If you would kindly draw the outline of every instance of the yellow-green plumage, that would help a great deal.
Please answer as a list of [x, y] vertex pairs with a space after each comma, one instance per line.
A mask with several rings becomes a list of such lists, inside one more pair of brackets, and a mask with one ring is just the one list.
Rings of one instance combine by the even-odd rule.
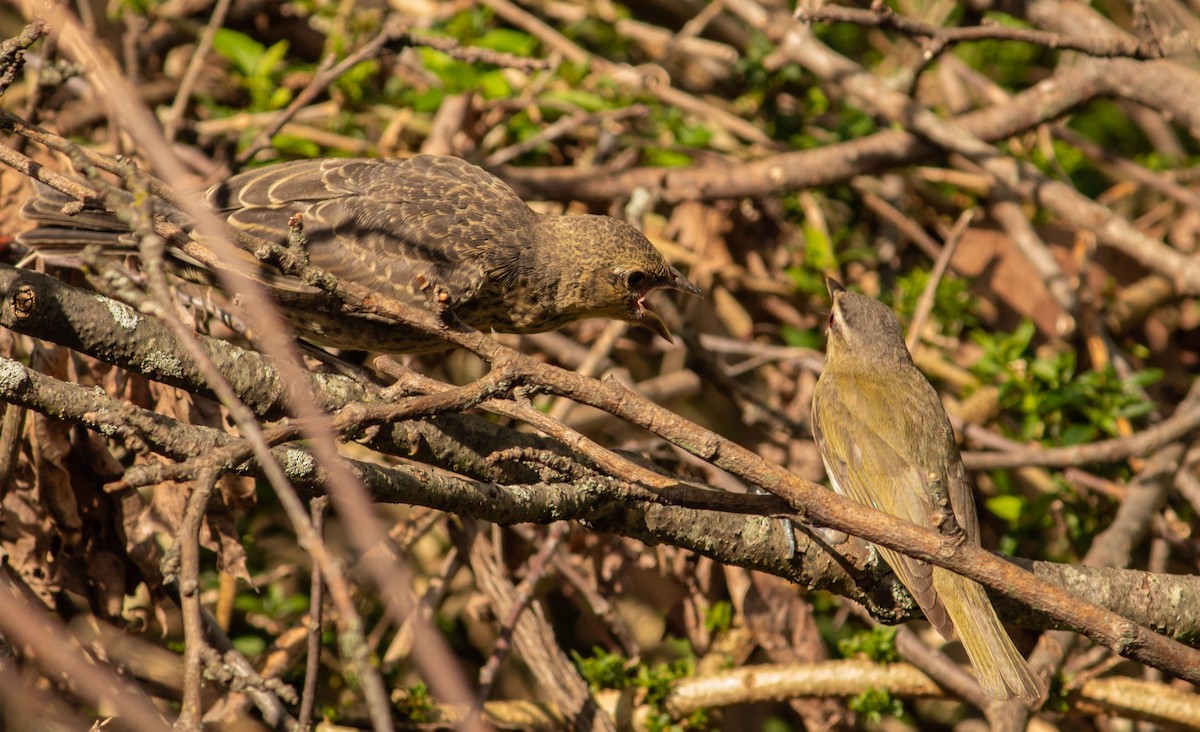
[[[939, 479], [947, 488], [957, 521], [973, 544], [979, 545], [979, 528], [973, 497], [948, 419], [935, 390], [911, 361], [898, 320], [887, 307], [869, 297], [847, 292], [830, 279], [833, 310], [830, 318], [826, 365], [813, 396], [813, 431], [831, 481], [839, 494], [918, 525], [932, 527], [934, 509], [929, 480]], [[994, 699], [1037, 698], [1045, 689], [1006, 634], [981, 585], [969, 579], [883, 547], [877, 549], [915, 599], [927, 618], [945, 639], [960, 637], [985, 692]]]

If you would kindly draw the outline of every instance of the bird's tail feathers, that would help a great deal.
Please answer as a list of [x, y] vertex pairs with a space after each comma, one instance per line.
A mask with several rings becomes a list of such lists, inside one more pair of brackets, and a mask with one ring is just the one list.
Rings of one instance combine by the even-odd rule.
[[975, 670], [981, 687], [989, 697], [1000, 700], [1016, 697], [1029, 700], [1039, 698], [1045, 692], [1045, 684], [1030, 668], [1025, 659], [1015, 647], [995, 612], [982, 586], [973, 580], [939, 569], [937, 573], [938, 592], [952, 620], [958, 635]]
[[88, 208], [73, 215], [64, 213], [64, 207], [76, 200], [36, 180], [33, 195], [26, 201], [21, 210], [22, 218], [35, 222], [36, 227], [18, 235], [19, 242], [41, 252], [60, 257], [77, 253], [87, 246], [98, 245], [106, 249], [131, 250], [136, 244], [128, 229], [112, 212]]

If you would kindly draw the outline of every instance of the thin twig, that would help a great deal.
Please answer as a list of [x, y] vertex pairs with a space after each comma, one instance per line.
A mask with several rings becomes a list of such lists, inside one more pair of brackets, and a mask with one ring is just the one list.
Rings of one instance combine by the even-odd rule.
[[233, 0], [217, 0], [210, 18], [194, 49], [187, 68], [181, 80], [173, 103], [166, 113], [163, 122], [163, 134], [168, 142], [173, 142], [180, 126], [193, 89], [201, 73], [208, 64], [208, 54], [216, 34], [223, 24]]
[[910, 352], [914, 350], [921, 337], [921, 333], [935, 305], [937, 289], [962, 238], [975, 214], [975, 209], [969, 209], [961, 214], [947, 238], [929, 275], [928, 281], [916, 306], [909, 328], [906, 344]]
[[200, 533], [209, 499], [215, 487], [218, 474], [213, 470], [203, 470], [194, 483], [177, 537], [179, 565], [179, 591], [184, 624], [185, 651], [183, 699], [176, 727], [187, 732], [198, 732], [201, 728], [202, 710], [201, 703], [203, 659], [206, 646], [204, 629], [200, 609], [199, 567]]
[[804, 23], [825, 23], [844, 22], [867, 27], [882, 27], [898, 31], [906, 35], [928, 38], [942, 45], [983, 40], [1003, 40], [1024, 42], [1052, 49], [1072, 50], [1102, 58], [1125, 57], [1146, 60], [1162, 58], [1167, 52], [1158, 42], [1137, 43], [1123, 39], [1103, 40], [1082, 36], [1069, 36], [1035, 29], [1004, 26], [997, 24], [967, 27], [944, 27], [931, 25], [900, 14], [882, 3], [876, 2], [868, 10], [835, 5], [825, 5], [815, 10], [803, 5], [797, 8], [793, 17]]
[[[321, 645], [323, 618], [324, 588], [323, 574], [318, 564], [314, 561], [311, 576], [310, 601], [305, 676], [300, 709], [297, 719], [297, 729], [301, 732], [309, 730], [316, 701], [317, 684], [319, 679]], [[323, 536], [324, 521], [329, 501], [327, 496], [320, 496], [313, 499], [310, 505], [310, 512], [314, 533]]]
[[512, 635], [516, 624], [521, 614], [533, 599], [536, 586], [549, 568], [550, 560], [557, 551], [567, 533], [568, 525], [564, 522], [559, 522], [550, 526], [545, 538], [536, 554], [527, 561], [525, 575], [515, 589], [515, 601], [505, 618], [500, 622], [500, 632], [492, 651], [480, 671], [478, 699], [480, 706], [487, 700], [499, 669], [512, 647]]

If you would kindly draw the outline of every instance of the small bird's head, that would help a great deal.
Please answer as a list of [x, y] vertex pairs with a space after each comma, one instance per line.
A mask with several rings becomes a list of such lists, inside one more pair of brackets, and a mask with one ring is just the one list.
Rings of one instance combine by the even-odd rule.
[[547, 216], [547, 225], [561, 249], [562, 259], [562, 278], [559, 283], [560, 303], [579, 317], [610, 317], [646, 327], [670, 342], [672, 338], [663, 320], [646, 300], [648, 294], [659, 289], [672, 289], [701, 297], [701, 291], [668, 263], [643, 234], [630, 224], [607, 216]]
[[847, 291], [840, 283], [830, 277], [825, 280], [833, 302], [827, 326], [827, 364], [837, 367], [876, 366], [911, 362], [900, 324], [893, 312], [884, 304], [867, 296]]

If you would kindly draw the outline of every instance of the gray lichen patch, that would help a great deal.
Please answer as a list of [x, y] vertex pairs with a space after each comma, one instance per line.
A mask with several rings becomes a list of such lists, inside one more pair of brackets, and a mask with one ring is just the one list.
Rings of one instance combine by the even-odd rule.
[[145, 354], [140, 363], [140, 370], [147, 374], [157, 374], [161, 377], [180, 379], [184, 377], [183, 363], [174, 355], [163, 351], [154, 350]]
[[18, 362], [8, 359], [0, 359], [0, 392], [14, 394], [27, 385], [29, 380], [28, 375], [24, 367]]
[[118, 326], [127, 330], [132, 330], [136, 328], [140, 320], [139, 316], [132, 308], [125, 304], [102, 296], [96, 295], [97, 299], [107, 308], [114, 321]]

